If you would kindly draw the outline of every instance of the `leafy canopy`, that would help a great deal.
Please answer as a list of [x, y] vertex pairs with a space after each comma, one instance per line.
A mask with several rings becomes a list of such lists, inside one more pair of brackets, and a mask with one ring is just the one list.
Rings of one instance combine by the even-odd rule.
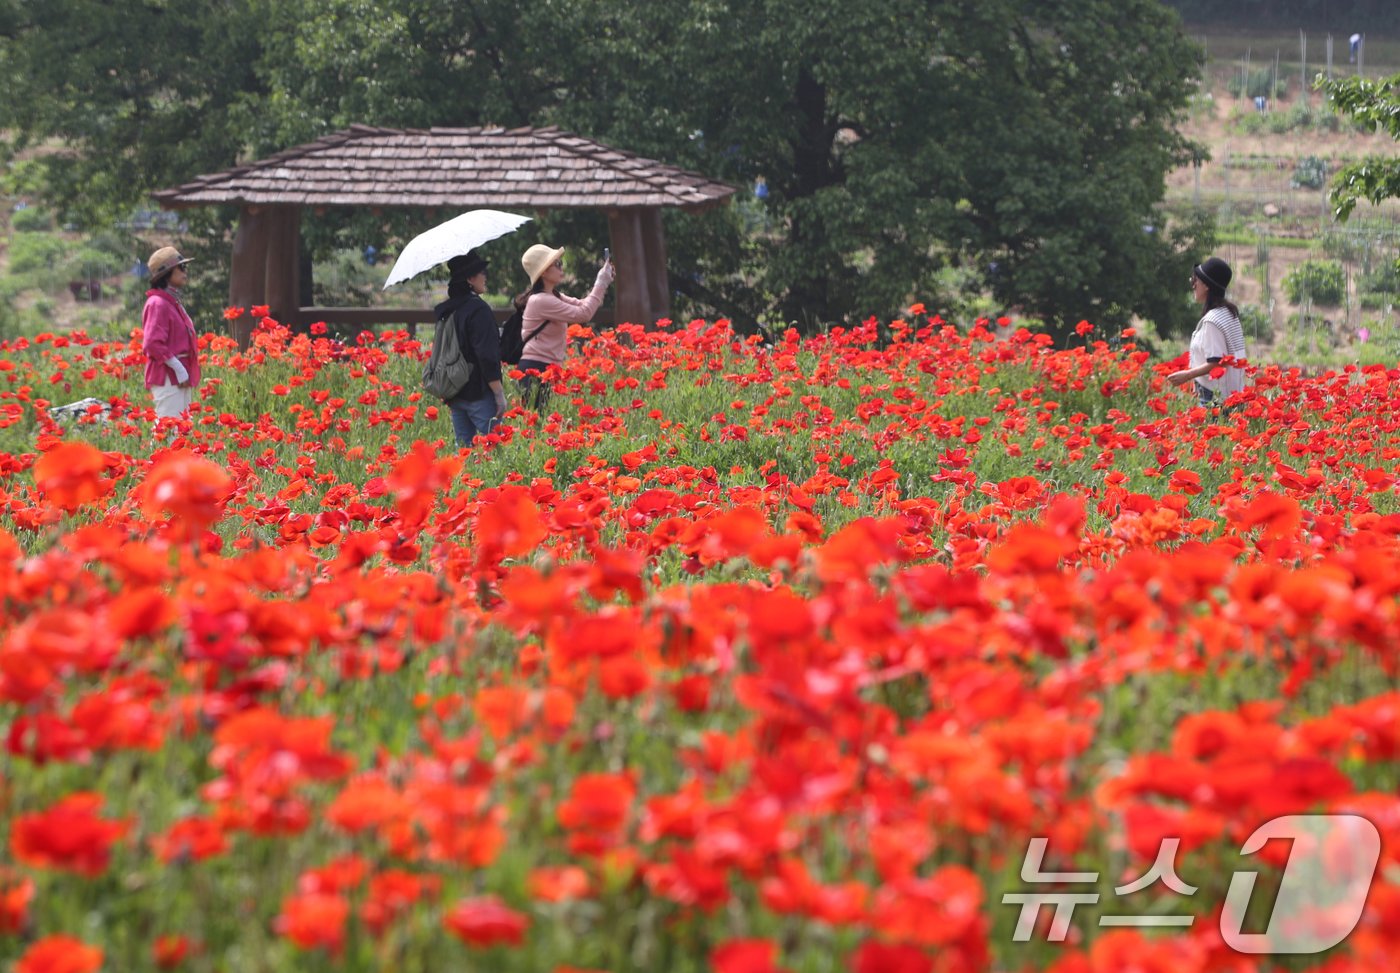
[[[1372, 81], [1356, 76], [1330, 80], [1319, 77], [1318, 85], [1335, 109], [1389, 134], [1392, 138], [1400, 140], [1400, 74]], [[1386, 199], [1400, 197], [1400, 158], [1369, 156], [1360, 161], [1346, 165], [1333, 177], [1329, 195], [1335, 217], [1345, 222], [1359, 201], [1366, 200], [1376, 205]]]
[[[951, 268], [1009, 308], [1068, 324], [1085, 317], [1110, 325], [1137, 314], [1167, 326], [1190, 315], [1179, 281], [1201, 254], [1206, 226], [1168, 227], [1159, 210], [1167, 174], [1194, 150], [1175, 129], [1200, 68], [1201, 51], [1183, 35], [1176, 15], [1155, 0], [894, 0], [875, 5], [789, 0], [200, 0], [115, 5], [75, 0], [61, 4], [11, 4], [0, 18], [0, 71], [12, 95], [0, 110], [0, 126], [24, 140], [59, 139], [74, 151], [47, 158], [47, 194], [69, 214], [108, 219], [152, 190], [269, 154], [356, 122], [389, 126], [556, 124], [628, 150], [700, 171], [741, 186], [741, 204], [701, 216], [667, 213], [673, 288], [699, 306], [744, 321], [794, 322], [805, 326], [897, 311], [910, 298], [937, 303], [940, 273]], [[320, 254], [364, 236], [381, 215], [332, 212], [306, 216], [308, 239]], [[600, 213], [551, 214], [538, 229], [572, 245], [600, 249], [607, 231]], [[749, 190], [760, 176], [770, 191], [761, 202]]]

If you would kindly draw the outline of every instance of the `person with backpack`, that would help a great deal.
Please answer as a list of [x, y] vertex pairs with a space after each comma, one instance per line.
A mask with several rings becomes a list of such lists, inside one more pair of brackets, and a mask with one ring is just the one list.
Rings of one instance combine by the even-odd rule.
[[490, 432], [494, 424], [504, 416], [507, 406], [503, 385], [498, 331], [494, 312], [480, 295], [485, 291], [488, 263], [474, 250], [448, 260], [447, 265], [451, 274], [447, 300], [437, 305], [435, 311], [440, 326], [453, 328], [458, 346], [472, 365], [470, 376], [460, 390], [446, 399], [457, 446], [469, 446], [476, 437]]
[[1193, 382], [1200, 406], [1209, 408], [1245, 387], [1244, 369], [1236, 365], [1223, 367], [1219, 364], [1226, 356], [1242, 361], [1247, 353], [1238, 308], [1224, 296], [1233, 275], [1228, 263], [1219, 257], [1211, 257], [1194, 267], [1191, 278], [1193, 296], [1204, 311], [1189, 342], [1189, 367], [1170, 373], [1168, 382], [1181, 387]]
[[529, 248], [522, 257], [522, 265], [530, 280], [530, 288], [517, 296], [514, 303], [521, 316], [520, 324], [523, 340], [518, 366], [526, 374], [520, 383], [521, 398], [538, 412], [549, 398], [549, 389], [541, 377], [551, 365], [562, 365], [565, 360], [568, 324], [589, 322], [601, 305], [603, 296], [616, 275], [610, 258], [605, 261], [589, 294], [581, 300], [558, 293], [556, 289], [565, 276], [560, 261], [565, 249], [538, 244]]

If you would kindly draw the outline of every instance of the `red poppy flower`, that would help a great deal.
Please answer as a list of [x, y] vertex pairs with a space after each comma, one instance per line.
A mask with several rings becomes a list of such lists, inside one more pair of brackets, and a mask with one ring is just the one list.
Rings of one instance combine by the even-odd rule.
[[527, 490], [522, 487], [512, 485], [501, 488], [494, 498], [485, 501], [477, 519], [475, 534], [480, 547], [479, 564], [492, 564], [508, 557], [519, 557], [532, 551], [549, 533], [537, 506]]
[[1302, 513], [1296, 500], [1280, 494], [1262, 493], [1251, 500], [1226, 507], [1226, 513], [1241, 531], [1248, 531], [1258, 527], [1264, 539], [1275, 539], [1290, 536], [1297, 531], [1302, 519]]
[[900, 555], [899, 537], [901, 530], [899, 525], [892, 521], [880, 521], [873, 518], [861, 518], [836, 531], [825, 543], [814, 552], [817, 563], [817, 573], [822, 580], [831, 583], [866, 578], [873, 567], [881, 562], [898, 559]]
[[441, 496], [449, 488], [461, 469], [462, 461], [457, 455], [439, 459], [429, 443], [419, 440], [407, 454], [398, 461], [384, 482], [391, 490], [405, 530], [414, 530], [421, 526]]
[[15, 821], [10, 834], [11, 851], [19, 861], [37, 867], [46, 867], [76, 872], [87, 877], [96, 877], [105, 871], [110, 862], [112, 844], [128, 830], [130, 822], [102, 819], [97, 814], [103, 803], [101, 795], [93, 793], [76, 793], [66, 797], [42, 813], [20, 815]]
[[35, 484], [42, 495], [60, 509], [70, 512], [108, 495], [114, 482], [104, 476], [109, 466], [105, 454], [86, 442], [62, 442], [41, 455], [34, 465]]
[[349, 914], [349, 904], [343, 895], [318, 892], [292, 896], [284, 902], [282, 911], [275, 921], [277, 931], [303, 949], [323, 948], [337, 954], [344, 944], [346, 921]]
[[391, 921], [403, 915], [420, 899], [437, 894], [441, 881], [438, 877], [429, 875], [418, 875], [398, 870], [390, 870], [373, 876], [370, 880], [367, 893], [360, 911], [361, 918], [375, 935], [382, 935]]
[[504, 944], [517, 946], [522, 944], [530, 922], [527, 916], [507, 907], [495, 896], [488, 895], [462, 900], [443, 917], [443, 926], [470, 947], [487, 947]]
[[34, 899], [35, 887], [32, 879], [0, 870], [0, 934], [11, 935], [21, 932], [28, 922], [30, 905]]
[[782, 969], [774, 963], [778, 945], [770, 940], [758, 939], [731, 940], [717, 947], [711, 954], [711, 966], [714, 973], [782, 973]]
[[229, 842], [223, 826], [209, 819], [197, 817], [188, 817], [179, 821], [163, 834], [151, 838], [151, 845], [157, 856], [164, 864], [176, 861], [198, 861], [217, 856], [229, 850]]
[[711, 679], [705, 675], [693, 674], [679, 680], [670, 687], [678, 708], [685, 712], [696, 713], [705, 711], [709, 705], [711, 689]]
[[143, 490], [142, 509], [150, 519], [167, 518], [179, 538], [192, 539], [223, 517], [223, 506], [233, 487], [232, 479], [222, 467], [207, 459], [186, 451], [177, 451], [160, 460], [147, 476]]
[[528, 886], [532, 897], [540, 901], [556, 902], [587, 897], [590, 893], [590, 883], [587, 873], [577, 866], [537, 867], [531, 871], [528, 878]]
[[62, 678], [74, 673], [95, 674], [105, 672], [114, 662], [119, 646], [97, 615], [67, 607], [34, 613], [0, 640], [0, 700], [28, 702], [55, 688]]
[[152, 956], [158, 968], [164, 970], [174, 969], [181, 965], [190, 955], [193, 950], [193, 943], [183, 935], [168, 934], [159, 936], [153, 944], [152, 949]]
[[571, 830], [584, 830], [607, 833], [615, 832], [623, 826], [636, 795], [636, 785], [629, 773], [614, 774], [600, 773], [583, 775], [575, 780], [569, 799], [559, 805], [558, 818], [561, 825]]
[[15, 969], [17, 973], [95, 973], [103, 964], [103, 951], [70, 936], [60, 934], [48, 936], [34, 943], [20, 958]]
[[361, 777], [350, 782], [326, 809], [325, 818], [336, 826], [353, 833], [408, 819], [412, 811], [412, 803], [387, 782], [377, 777]]
[[504, 741], [511, 736], [527, 715], [527, 701], [525, 689], [515, 686], [496, 686], [479, 689], [473, 701], [473, 708], [477, 718], [498, 741]]
[[875, 941], [867, 941], [855, 950], [851, 968], [854, 973], [933, 973], [934, 967], [933, 961], [929, 954], [914, 946], [882, 943]]

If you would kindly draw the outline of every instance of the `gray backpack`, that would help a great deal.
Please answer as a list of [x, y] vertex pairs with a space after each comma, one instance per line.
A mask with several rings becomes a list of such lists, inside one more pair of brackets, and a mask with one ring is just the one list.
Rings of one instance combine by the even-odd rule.
[[442, 400], [448, 400], [454, 397], [465, 387], [473, 372], [474, 364], [459, 344], [454, 314], [437, 321], [433, 350], [422, 371], [422, 383], [424, 391]]

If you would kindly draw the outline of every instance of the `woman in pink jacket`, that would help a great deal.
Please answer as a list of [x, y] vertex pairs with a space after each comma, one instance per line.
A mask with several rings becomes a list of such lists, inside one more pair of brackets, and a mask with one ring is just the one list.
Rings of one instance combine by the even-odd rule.
[[515, 305], [523, 311], [522, 325], [523, 349], [518, 368], [527, 374], [521, 382], [521, 399], [538, 412], [548, 399], [549, 390], [540, 377], [550, 366], [564, 364], [567, 347], [567, 328], [570, 323], [583, 323], [591, 320], [601, 304], [603, 296], [614, 278], [614, 269], [610, 259], [604, 263], [588, 296], [581, 300], [556, 293], [556, 288], [565, 276], [559, 261], [565, 250], [538, 244], [529, 248], [522, 257], [522, 266], [530, 278], [530, 289], [515, 298]]
[[157, 249], [149, 258], [150, 286], [143, 312], [143, 349], [146, 355], [145, 384], [153, 396], [157, 418], [175, 418], [187, 412], [201, 379], [196, 332], [191, 319], [179, 299], [180, 291], [189, 280], [185, 266], [191, 258], [184, 258], [173, 246]]

